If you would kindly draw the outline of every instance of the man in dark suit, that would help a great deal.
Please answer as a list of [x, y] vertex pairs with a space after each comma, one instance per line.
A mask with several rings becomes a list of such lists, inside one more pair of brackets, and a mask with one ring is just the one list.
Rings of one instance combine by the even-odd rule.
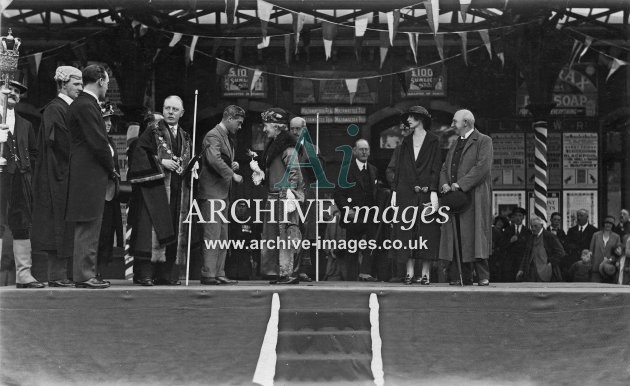
[[576, 216], [577, 224], [569, 229], [567, 233], [565, 249], [566, 254], [561, 263], [561, 269], [563, 272], [567, 272], [573, 263], [577, 262], [580, 258], [582, 250], [586, 249], [590, 249], [590, 245], [593, 234], [598, 230], [597, 228], [588, 223], [589, 215], [588, 211], [585, 209], [581, 209], [577, 211]]
[[537, 282], [544, 282], [557, 281], [561, 280], [559, 272], [559, 264], [560, 260], [564, 255], [564, 250], [557, 236], [550, 232], [544, 229], [544, 221], [538, 217], [533, 217], [530, 224], [532, 233], [526, 244], [523, 257], [516, 275], [516, 281]]
[[0, 186], [2, 190], [0, 206], [0, 251], [2, 247], [2, 239], [5, 228], [9, 228], [13, 236], [13, 251], [16, 269], [16, 288], [43, 288], [44, 284], [39, 282], [32, 276], [31, 271], [32, 262], [30, 233], [32, 220], [31, 201], [31, 174], [38, 154], [36, 146], [35, 136], [32, 124], [17, 114], [14, 109], [20, 99], [20, 94], [28, 89], [18, 81], [10, 81], [8, 85], [6, 125], [0, 125], [0, 143], [5, 143], [8, 154], [3, 155], [7, 162], [0, 176]]
[[74, 236], [73, 271], [73, 279], [77, 288], [108, 288], [110, 283], [96, 278], [97, 251], [106, 193], [109, 185], [114, 185], [119, 176], [114, 167], [113, 150], [108, 142], [106, 130], [98, 99], [104, 99], [108, 88], [109, 78], [106, 69], [99, 65], [90, 65], [84, 69], [82, 75], [85, 86], [83, 91], [69, 107], [66, 122], [71, 134], [68, 195], [66, 210], [66, 220], [75, 223]]
[[[341, 226], [346, 229], [347, 241], [355, 243], [365, 237], [366, 241], [373, 240], [375, 236], [378, 220], [374, 218], [374, 210], [356, 210], [355, 207], [365, 207], [369, 209], [376, 206], [377, 180], [377, 171], [375, 167], [368, 163], [370, 148], [368, 141], [364, 139], [357, 140], [353, 149], [353, 157], [350, 162], [347, 180], [351, 187], [337, 186], [333, 196], [335, 203], [341, 212]], [[378, 281], [372, 274], [372, 259], [368, 249], [354, 252], [347, 249], [344, 254], [341, 270], [343, 279], [347, 281]], [[362, 260], [359, 266], [359, 252], [362, 252]]]
[[74, 283], [68, 279], [67, 270], [67, 260], [72, 257], [74, 233], [71, 224], [65, 221], [65, 215], [68, 181], [68, 170], [70, 151], [70, 133], [66, 124], [66, 116], [69, 105], [75, 100], [83, 89], [82, 74], [80, 70], [71, 66], [59, 66], [56, 71], [54, 78], [57, 84], [58, 95], [45, 106], [42, 112], [42, 121], [37, 136], [37, 143], [39, 155], [33, 179], [33, 230], [32, 235], [33, 249], [46, 252], [48, 263], [48, 285], [52, 287], [74, 287]]
[[500, 263], [500, 271], [501, 275], [498, 281], [507, 282], [515, 282], [519, 268], [524, 257], [525, 248], [532, 235], [531, 231], [523, 224], [523, 220], [526, 214], [526, 210], [518, 207], [513, 209], [513, 211], [510, 216], [511, 223], [507, 228], [505, 238], [507, 240], [502, 260]]
[[550, 224], [547, 228], [547, 230], [556, 235], [561, 243], [564, 245], [567, 236], [566, 232], [562, 228], [562, 217], [560, 213], [556, 212], [551, 213]]
[[[224, 109], [222, 121], [206, 134], [203, 143], [202, 163], [197, 196], [200, 210], [206, 223], [202, 223], [204, 240], [228, 240], [228, 218], [230, 190], [233, 182], [242, 183], [242, 176], [237, 173], [239, 166], [234, 160], [234, 144], [235, 137], [245, 118], [245, 112], [240, 106], [230, 105]], [[227, 278], [225, 272], [225, 262], [227, 250], [216, 248], [210, 249], [203, 247], [203, 264], [201, 270], [201, 284], [207, 285], [230, 284], [236, 284], [235, 280]], [[222, 205], [223, 209], [218, 213], [211, 215], [211, 211], [218, 211]]]

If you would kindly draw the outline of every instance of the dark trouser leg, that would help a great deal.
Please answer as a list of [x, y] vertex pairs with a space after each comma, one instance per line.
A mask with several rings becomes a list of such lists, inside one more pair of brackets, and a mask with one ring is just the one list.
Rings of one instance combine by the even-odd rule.
[[67, 261], [68, 259], [60, 257], [57, 255], [56, 251], [47, 251], [48, 281], [61, 281], [67, 279]]
[[486, 259], [474, 259], [473, 263], [471, 264], [474, 264], [474, 268], [477, 274], [477, 277], [478, 281], [486, 280], [490, 280], [490, 274], [488, 260]]
[[97, 252], [100, 230], [102, 222], [100, 217], [95, 220], [84, 222], [77, 222], [75, 227], [74, 238], [73, 276], [74, 282], [83, 282], [95, 277], [96, 273]]
[[[466, 263], [462, 262], [461, 265], [462, 271], [461, 276], [464, 284], [472, 284], [472, 263]], [[459, 281], [460, 276], [459, 275], [459, 271], [457, 261], [455, 258], [450, 264], [449, 269], [449, 277], [450, 281]]]

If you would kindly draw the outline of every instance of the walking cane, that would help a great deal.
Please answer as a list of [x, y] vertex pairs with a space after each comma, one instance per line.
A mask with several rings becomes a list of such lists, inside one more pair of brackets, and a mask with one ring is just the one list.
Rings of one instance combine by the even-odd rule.
[[463, 282], [462, 273], [461, 256], [462, 252], [461, 239], [461, 233], [460, 220], [459, 213], [458, 213], [456, 214], [455, 215], [456, 233], [457, 243], [457, 251], [456, 255], [458, 267], [459, 274], [460, 284], [463, 288], [464, 285]]
[[[192, 222], [192, 218], [190, 218], [188, 225], [187, 253], [186, 258], [186, 276], [185, 285], [188, 286], [189, 284], [190, 258], [191, 248]], [[193, 122], [192, 141], [191, 152], [190, 159], [192, 160], [194, 156], [196, 141], [197, 112], [198, 95], [198, 91], [196, 88], [195, 94]], [[193, 167], [190, 178], [189, 197], [189, 208], [188, 213], [190, 213], [190, 209], [193, 202], [193, 187], [195, 171]]]

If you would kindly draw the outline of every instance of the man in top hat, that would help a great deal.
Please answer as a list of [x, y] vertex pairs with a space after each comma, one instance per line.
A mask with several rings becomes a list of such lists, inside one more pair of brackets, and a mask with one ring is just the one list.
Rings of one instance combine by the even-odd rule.
[[[200, 210], [205, 220], [210, 222], [202, 224], [204, 240], [228, 240], [228, 217], [230, 193], [233, 183], [242, 183], [242, 176], [238, 173], [239, 165], [234, 160], [235, 149], [234, 145], [235, 137], [245, 118], [245, 112], [240, 106], [230, 105], [224, 109], [222, 119], [218, 124], [205, 135], [203, 142], [203, 148], [201, 172], [199, 178], [197, 197]], [[201, 270], [201, 285], [236, 284], [236, 281], [227, 278], [225, 272], [225, 261], [228, 249], [211, 248], [203, 248], [203, 262]], [[219, 209], [224, 203], [224, 208], [218, 215], [210, 216], [211, 211]]]
[[189, 192], [185, 187], [182, 175], [190, 160], [191, 146], [190, 137], [178, 123], [184, 113], [183, 102], [179, 96], [171, 95], [163, 101], [163, 116], [157, 116], [140, 135], [133, 150], [128, 175], [128, 181], [137, 187], [134, 191], [130, 205], [130, 217], [131, 229], [130, 252], [134, 257], [134, 282], [143, 286], [160, 285], [181, 285], [173, 271], [176, 261], [183, 258], [181, 254], [185, 249], [186, 237], [183, 231], [185, 217], [181, 216], [182, 208], [187, 214], [189, 206]]
[[505, 237], [506, 243], [502, 260], [499, 262], [500, 270], [500, 276], [499, 280], [503, 282], [512, 282], [516, 281], [517, 273], [525, 255], [525, 248], [532, 235], [531, 231], [522, 223], [526, 215], [526, 209], [519, 207], [515, 207], [510, 215], [511, 224], [506, 229]]
[[[450, 278], [452, 285], [473, 285], [473, 268], [476, 272], [478, 277], [478, 285], [485, 286], [489, 285], [489, 272], [488, 259], [492, 250], [491, 173], [491, 168], [493, 157], [493, 146], [491, 138], [479, 132], [474, 126], [475, 120], [474, 115], [469, 110], [459, 110], [454, 115], [451, 127], [458, 134], [458, 139], [451, 145], [440, 173], [440, 180], [441, 192], [462, 191], [470, 196], [470, 206], [458, 214], [461, 234], [462, 268], [460, 272], [453, 260], [456, 255], [454, 248], [458, 246], [456, 221], [452, 220], [442, 225], [441, 232], [439, 259], [451, 261]], [[458, 281], [461, 272], [463, 283]]]
[[58, 95], [49, 102], [42, 110], [42, 120], [37, 136], [37, 146], [39, 154], [33, 178], [33, 233], [32, 237], [33, 249], [47, 253], [48, 267], [48, 285], [52, 287], [74, 287], [74, 283], [68, 279], [67, 270], [67, 261], [72, 256], [74, 235], [72, 224], [65, 221], [65, 210], [66, 206], [71, 134], [66, 124], [66, 116], [68, 108], [83, 90], [82, 74], [80, 70], [71, 66], [59, 66], [55, 72], [54, 79], [57, 85]]
[[0, 187], [3, 191], [0, 196], [3, 200], [0, 205], [2, 224], [0, 224], [0, 251], [2, 247], [2, 238], [7, 227], [11, 230], [13, 237], [13, 250], [16, 268], [16, 288], [44, 288], [44, 284], [37, 281], [31, 274], [32, 259], [30, 234], [32, 221], [31, 174], [38, 154], [36, 144], [34, 131], [31, 123], [17, 114], [14, 109], [20, 99], [20, 94], [26, 92], [27, 88], [19, 82], [11, 80], [8, 85], [7, 111], [6, 124], [0, 126], [0, 143], [6, 143], [7, 154], [3, 155], [7, 161], [4, 171], [0, 175]]
[[66, 123], [71, 135], [68, 188], [68, 196], [65, 215], [67, 221], [74, 222], [73, 279], [77, 288], [107, 288], [111, 284], [97, 278], [96, 268], [98, 244], [106, 195], [109, 186], [115, 185], [115, 180], [120, 178], [114, 167], [114, 151], [108, 141], [99, 101], [104, 99], [108, 89], [109, 77], [105, 68], [99, 65], [89, 65], [82, 72], [84, 89], [70, 106], [66, 118]]

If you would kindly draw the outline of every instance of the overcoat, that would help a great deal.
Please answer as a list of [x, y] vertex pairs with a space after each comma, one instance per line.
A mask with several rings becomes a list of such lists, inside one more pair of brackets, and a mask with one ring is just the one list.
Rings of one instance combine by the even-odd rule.
[[55, 251], [59, 257], [71, 257], [73, 250], [73, 227], [71, 223], [65, 221], [65, 212], [67, 196], [70, 147], [70, 133], [66, 124], [66, 116], [69, 105], [61, 98], [57, 96], [48, 103], [42, 110], [42, 120], [37, 136], [37, 147], [39, 151], [39, 155], [33, 175], [33, 211], [32, 244], [34, 250], [47, 251]]
[[[463, 191], [469, 194], [471, 199], [471, 205], [464, 212], [459, 214], [461, 224], [462, 262], [470, 262], [474, 259], [488, 259], [492, 245], [491, 231], [492, 221], [491, 197], [492, 193], [491, 178], [491, 167], [493, 160], [493, 147], [491, 138], [475, 130], [470, 135], [464, 148], [461, 157], [456, 180], [451, 180], [451, 169], [453, 157], [457, 143], [453, 143], [447, 154], [446, 159], [441, 169], [439, 185], [457, 183]], [[448, 221], [442, 225], [439, 258], [445, 260], [452, 260], [455, 255], [455, 219], [451, 214]]]
[[82, 92], [69, 107], [66, 121], [71, 135], [71, 145], [70, 149], [68, 198], [66, 208], [66, 221], [83, 222], [100, 220], [103, 212], [108, 179], [114, 175], [114, 164], [111, 150], [107, 137], [105, 125], [98, 102], [92, 95]]

